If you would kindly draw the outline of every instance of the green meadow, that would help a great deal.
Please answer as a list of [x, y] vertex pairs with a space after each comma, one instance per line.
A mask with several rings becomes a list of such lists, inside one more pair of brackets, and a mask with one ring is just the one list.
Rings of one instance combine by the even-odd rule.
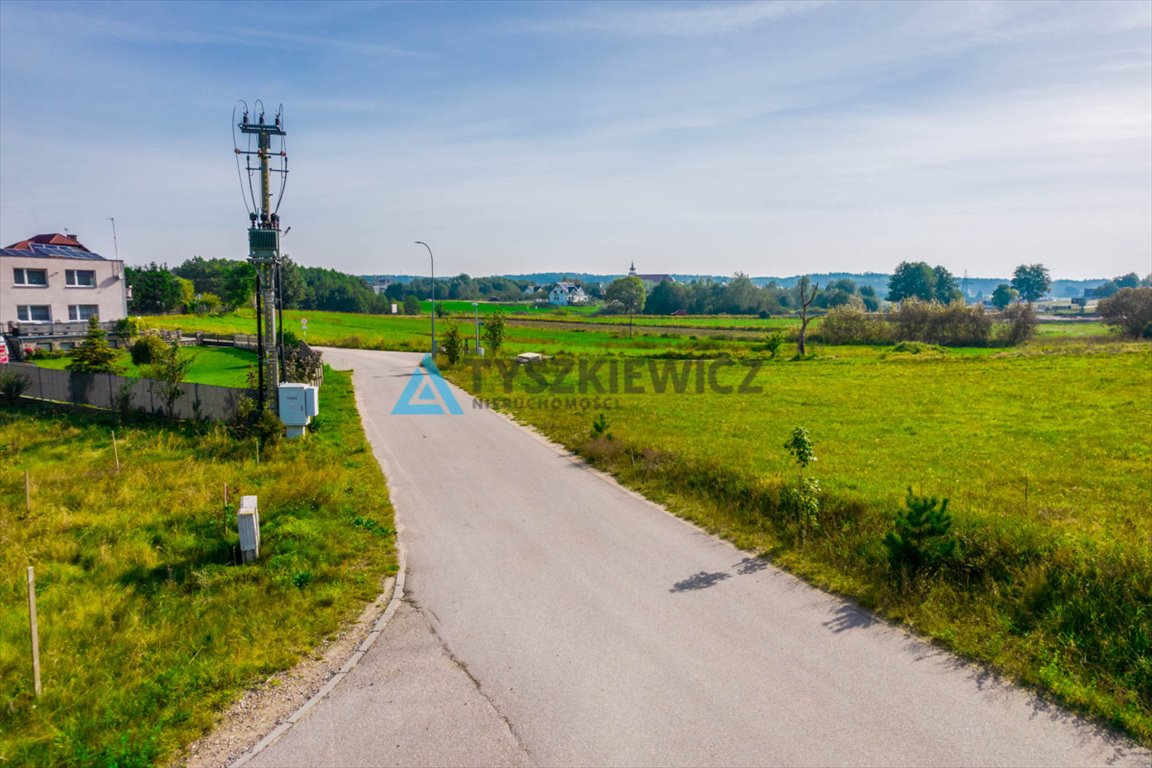
[[[184, 745], [207, 731], [221, 711], [244, 690], [291, 666], [378, 595], [383, 578], [396, 570], [392, 512], [384, 479], [363, 435], [348, 373], [328, 370], [322, 390], [323, 413], [317, 431], [304, 440], [267, 445], [257, 460], [255, 440], [238, 438], [222, 426], [182, 425], [150, 420], [120, 424], [101, 413], [27, 405], [0, 410], [0, 734], [0, 764], [28, 766], [148, 766], [172, 761]], [[262, 541], [259, 561], [237, 566], [236, 506], [242, 494], [259, 496]], [[25, 570], [35, 566], [43, 696], [34, 697], [29, 646]], [[25, 512], [25, 470], [31, 479], [31, 512]], [[121, 470], [115, 468], [111, 430], [115, 430]]]

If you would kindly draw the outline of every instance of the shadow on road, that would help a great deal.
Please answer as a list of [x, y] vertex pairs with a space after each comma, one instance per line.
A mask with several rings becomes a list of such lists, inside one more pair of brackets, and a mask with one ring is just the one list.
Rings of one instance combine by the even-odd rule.
[[718, 583], [731, 577], [731, 575], [725, 572], [714, 572], [710, 573], [701, 571], [688, 578], [676, 583], [669, 591], [674, 593], [700, 590], [708, 588]]
[[878, 623], [876, 619], [852, 605], [846, 603], [841, 605], [836, 609], [834, 618], [821, 624], [837, 633], [859, 628], [865, 628]]

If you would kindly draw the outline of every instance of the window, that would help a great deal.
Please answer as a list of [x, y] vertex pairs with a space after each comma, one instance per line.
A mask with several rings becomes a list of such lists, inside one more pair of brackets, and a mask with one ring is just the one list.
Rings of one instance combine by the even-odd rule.
[[47, 270], [43, 269], [14, 268], [14, 283], [18, 286], [37, 286], [42, 287], [47, 286]]
[[69, 305], [69, 321], [87, 321], [91, 316], [98, 315], [98, 305]]
[[17, 310], [18, 320], [25, 322], [51, 322], [51, 310], [49, 305], [18, 305]]
[[66, 271], [66, 285], [70, 287], [96, 287], [95, 270], [74, 270], [70, 269]]

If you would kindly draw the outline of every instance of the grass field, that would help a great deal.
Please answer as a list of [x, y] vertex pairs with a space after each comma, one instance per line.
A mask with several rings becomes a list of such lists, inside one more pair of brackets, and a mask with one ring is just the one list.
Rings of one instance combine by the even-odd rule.
[[[396, 569], [392, 515], [383, 478], [361, 432], [348, 373], [328, 371], [322, 388], [323, 412], [319, 431], [304, 440], [267, 447], [257, 464], [253, 441], [237, 441], [220, 427], [199, 429], [152, 422], [118, 425], [102, 416], [31, 406], [0, 411], [0, 755], [2, 766], [148, 766], [169, 761], [182, 746], [207, 730], [216, 716], [240, 691], [291, 665], [378, 594], [382, 578]], [[262, 527], [261, 560], [249, 566], [236, 565], [235, 507], [222, 507], [225, 483], [235, 504], [241, 494], [258, 494]], [[24, 567], [35, 566], [44, 693], [38, 701], [33, 697]], [[25, 515], [24, 470], [30, 471], [32, 511]], [[122, 470], [116, 474], [110, 439], [115, 428]]]
[[[1066, 703], [1119, 725], [1146, 742], [1152, 741], [1152, 407], [1152, 349], [1149, 345], [1116, 343], [916, 355], [866, 348], [825, 348], [814, 360], [766, 362], [754, 380], [758, 393], [694, 392], [695, 373], [684, 393], [654, 393], [647, 365], [709, 365], [708, 361], [639, 360], [641, 393], [611, 395], [613, 408], [582, 409], [578, 376], [568, 375], [577, 391], [556, 396], [522, 373], [510, 391], [494, 371], [476, 381], [467, 365], [446, 374], [488, 399], [506, 398], [503, 408], [676, 512], [824, 586], [849, 595], [974, 658], [1048, 691]], [[913, 583], [902, 583], [889, 572], [882, 541], [909, 486], [920, 493], [949, 498], [959, 547], [954, 562]], [[802, 538], [788, 503], [797, 470], [782, 445], [796, 425], [811, 430], [819, 460], [807, 470], [822, 486], [819, 528]], [[717, 368], [717, 384], [737, 388], [750, 368]], [[592, 421], [604, 412], [613, 440], [592, 439]], [[559, 371], [554, 365], [543, 377], [552, 383]]]
[[[257, 358], [256, 354], [248, 350], [236, 348], [210, 347], [189, 347], [184, 350], [193, 360], [186, 381], [193, 383], [239, 388], [247, 387], [246, 379], [249, 369], [256, 364]], [[136, 378], [145, 376], [144, 371], [133, 364], [126, 350], [122, 350], [119, 354], [118, 364], [124, 368], [123, 375]], [[47, 358], [32, 361], [39, 366], [63, 371], [69, 363], [69, 358]]]
[[[636, 317], [637, 326], [630, 336], [626, 317], [585, 317], [545, 313], [528, 318], [510, 315], [504, 353], [537, 352], [545, 354], [590, 354], [641, 357], [661, 356], [674, 357], [761, 356], [764, 339], [770, 331], [791, 331], [799, 322], [793, 318], [760, 318], [735, 316], [687, 317]], [[302, 335], [301, 319], [308, 319], [306, 340], [316, 345], [355, 348], [424, 351], [430, 347], [431, 317], [383, 316], [305, 311], [285, 311], [285, 328]], [[225, 334], [255, 332], [255, 320], [251, 310], [220, 316], [165, 315], [144, 317], [145, 323], [152, 327]], [[1041, 324], [1041, 341], [1053, 343], [1111, 340], [1096, 323]], [[438, 338], [453, 324], [468, 341], [474, 339], [475, 329], [472, 316], [452, 316], [436, 320]], [[817, 342], [812, 345], [820, 354], [844, 357], [868, 354], [849, 347], [824, 347]], [[993, 354], [996, 350], [988, 348], [979, 350], [955, 350], [956, 354]], [[794, 345], [786, 345], [782, 357], [794, 354]]]

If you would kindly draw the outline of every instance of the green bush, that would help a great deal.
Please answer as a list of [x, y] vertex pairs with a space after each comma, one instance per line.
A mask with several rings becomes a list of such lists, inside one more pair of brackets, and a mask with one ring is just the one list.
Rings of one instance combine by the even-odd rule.
[[19, 399], [30, 386], [31, 382], [28, 376], [19, 372], [7, 372], [0, 372], [0, 396], [10, 405], [15, 405]]
[[161, 359], [167, 351], [168, 345], [161, 337], [155, 334], [144, 334], [135, 339], [128, 349], [133, 365], [140, 366], [152, 364]]
[[881, 315], [867, 312], [860, 308], [849, 306], [843, 306], [832, 309], [821, 321], [819, 327], [820, 333], [826, 342], [832, 344], [884, 344], [892, 339], [892, 331], [886, 319]]
[[997, 329], [997, 341], [1008, 346], [1016, 346], [1029, 340], [1034, 336], [1037, 323], [1035, 310], [1030, 304], [1018, 303], [1008, 307], [1001, 315], [1002, 321]]

